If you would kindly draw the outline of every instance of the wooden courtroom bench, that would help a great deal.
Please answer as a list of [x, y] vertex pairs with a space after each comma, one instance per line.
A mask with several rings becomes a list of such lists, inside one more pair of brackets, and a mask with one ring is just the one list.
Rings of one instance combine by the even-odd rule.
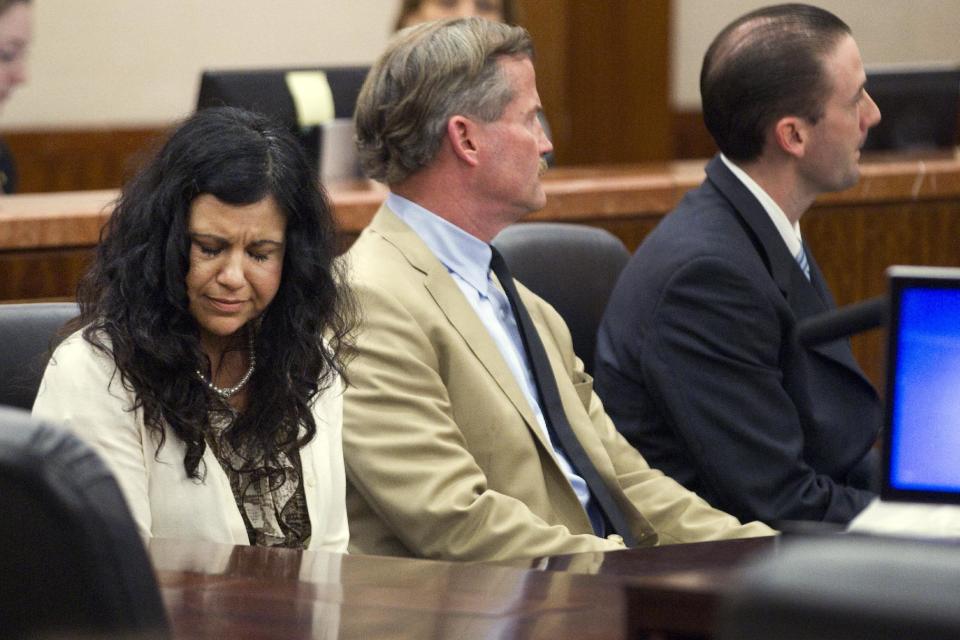
[[[917, 158], [891, 157], [865, 160], [860, 183], [846, 192], [824, 195], [802, 219], [803, 234], [841, 306], [885, 292], [884, 268], [893, 264], [960, 266], [960, 154], [954, 152], [938, 157]], [[116, 194], [116, 190], [1, 196], [0, 206], [0, 301], [72, 298], [79, 278], [89, 261]], [[686, 191], [702, 181], [704, 160], [634, 165], [553, 168], [544, 178], [547, 205], [528, 220], [576, 222], [606, 228], [620, 238], [632, 252], [666, 212], [672, 209]], [[366, 180], [331, 184], [329, 191], [345, 249], [373, 216], [385, 196], [386, 188]], [[875, 384], [882, 380], [882, 334], [875, 330], [854, 339], [854, 352]]]

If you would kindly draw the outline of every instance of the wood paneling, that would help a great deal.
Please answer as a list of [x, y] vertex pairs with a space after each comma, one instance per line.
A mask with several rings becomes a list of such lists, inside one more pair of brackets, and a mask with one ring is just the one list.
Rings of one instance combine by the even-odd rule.
[[556, 156], [563, 157], [561, 149], [569, 147], [573, 135], [571, 118], [566, 104], [567, 70], [566, 63], [568, 52], [565, 44], [568, 37], [569, 23], [565, 12], [566, 0], [554, 0], [547, 2], [536, 0], [521, 0], [521, 24], [528, 29], [534, 41], [536, 58], [535, 63], [538, 92], [550, 127]]
[[140, 158], [157, 144], [165, 132], [165, 127], [145, 127], [139, 128], [17, 131], [5, 133], [3, 137], [9, 146], [17, 164], [20, 193], [34, 193], [119, 188], [138, 165]]
[[702, 114], [699, 110], [694, 111], [674, 110], [672, 114], [672, 128], [673, 136], [672, 159], [689, 159], [710, 157], [716, 153], [718, 149], [703, 121]]
[[73, 299], [79, 279], [89, 266], [94, 253], [94, 248], [72, 248], [33, 250], [10, 252], [0, 252], [0, 272], [3, 276], [0, 280], [0, 299], [4, 302], [56, 300]]
[[547, 117], [552, 128], [558, 164], [621, 163], [669, 159], [671, 155], [671, 123], [668, 97], [670, 0], [606, 0], [602, 2], [584, 2], [580, 0], [521, 0], [523, 24], [530, 30], [536, 44], [538, 84]]

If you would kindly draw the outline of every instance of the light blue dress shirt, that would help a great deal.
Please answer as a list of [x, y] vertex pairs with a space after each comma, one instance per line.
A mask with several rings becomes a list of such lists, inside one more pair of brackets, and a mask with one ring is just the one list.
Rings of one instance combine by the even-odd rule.
[[419, 205], [391, 192], [386, 199], [386, 206], [412, 228], [445, 267], [487, 329], [518, 383], [534, 414], [540, 429], [550, 443], [559, 464], [588, 515], [595, 532], [602, 536], [604, 532], [604, 524], [598, 508], [592, 503], [589, 489], [584, 479], [576, 473], [563, 452], [553, 443], [537, 398], [537, 390], [513, 313], [506, 295], [495, 284], [490, 272], [491, 250], [489, 245]]

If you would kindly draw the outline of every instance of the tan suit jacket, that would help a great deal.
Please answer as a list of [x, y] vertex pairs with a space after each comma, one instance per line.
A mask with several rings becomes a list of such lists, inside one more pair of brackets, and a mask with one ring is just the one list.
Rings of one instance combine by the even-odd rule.
[[[349, 366], [344, 412], [344, 452], [348, 479], [347, 500], [352, 552], [470, 560], [491, 560], [619, 549], [620, 543], [594, 536], [587, 516], [553, 454], [520, 388], [489, 333], [449, 273], [417, 235], [390, 210], [383, 206], [348, 253], [352, 282], [363, 313], [357, 356]], [[552, 365], [570, 424], [623, 510], [641, 546], [771, 534], [771, 530], [758, 522], [743, 526], [646, 464], [642, 456], [622, 438], [606, 415], [579, 358], [574, 355], [569, 330], [553, 308], [518, 283], [522, 297], [538, 329]]]

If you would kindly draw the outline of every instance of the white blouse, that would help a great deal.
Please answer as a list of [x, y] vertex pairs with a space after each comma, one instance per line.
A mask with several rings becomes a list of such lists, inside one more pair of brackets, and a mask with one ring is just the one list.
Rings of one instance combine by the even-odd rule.
[[[249, 544], [248, 535], [227, 476], [210, 447], [206, 447], [200, 467], [202, 482], [188, 477], [183, 464], [185, 445], [168, 427], [163, 447], [157, 452], [156, 437], [145, 427], [141, 408], [131, 412], [135, 394], [123, 387], [112, 358], [92, 346], [76, 331], [57, 348], [48, 364], [33, 409], [34, 417], [63, 425], [94, 447], [117, 478], [139, 530], [144, 537], [192, 539], [233, 544]], [[340, 382], [314, 400], [313, 414], [317, 430], [313, 439], [300, 450], [302, 476], [311, 528], [310, 548], [345, 553], [349, 537], [345, 503], [345, 478], [341, 438], [343, 395]]]

